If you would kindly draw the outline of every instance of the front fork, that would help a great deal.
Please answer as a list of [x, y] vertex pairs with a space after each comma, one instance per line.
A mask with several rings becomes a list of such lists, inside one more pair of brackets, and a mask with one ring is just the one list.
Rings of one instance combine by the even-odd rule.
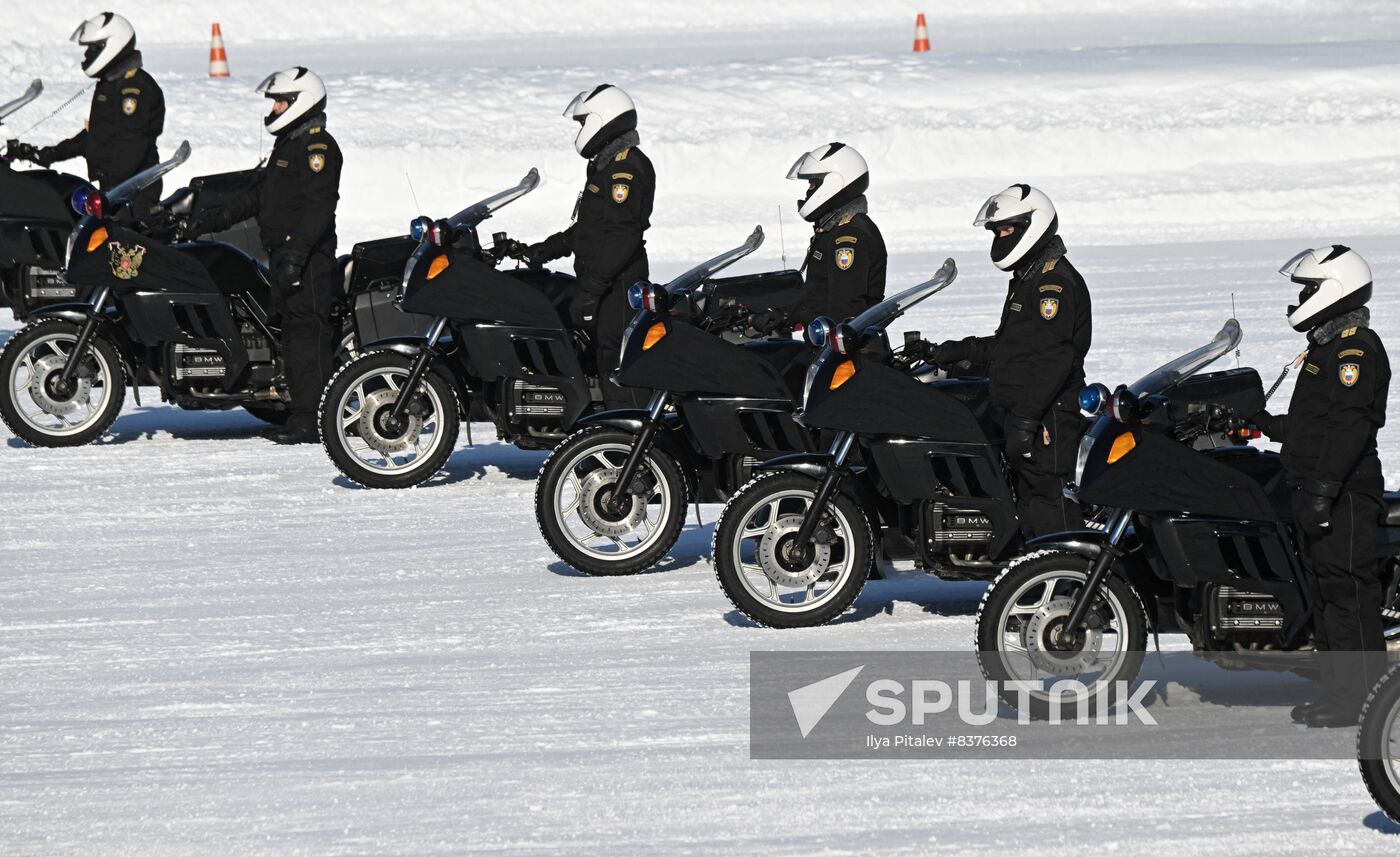
[[71, 386], [83, 357], [86, 353], [92, 338], [100, 322], [103, 307], [110, 293], [110, 288], [105, 286], [97, 289], [91, 300], [91, 313], [83, 325], [68, 359], [60, 372], [57, 385], [63, 391], [71, 390]]
[[1085, 584], [1078, 594], [1064, 625], [1068, 632], [1077, 634], [1093, 606], [1100, 600], [1102, 588], [1115, 562], [1124, 552], [1118, 547], [1131, 521], [1131, 513], [1127, 510], [1115, 510], [1105, 526], [1110, 537], [1091, 567]]
[[447, 318], [439, 317], [432, 322], [427, 334], [425, 345], [415, 357], [406, 381], [394, 403], [385, 423], [392, 432], [400, 429], [403, 417], [418, 387], [429, 368], [435, 354], [435, 347], [445, 331]]
[[670, 395], [665, 391], [658, 391], [653, 394], [648, 406], [648, 415], [618, 475], [615, 488], [607, 503], [608, 511], [616, 516], [623, 512], [623, 495], [632, 493], [629, 488], [640, 466], [641, 462], [653, 444], [655, 436], [662, 422], [662, 413]]
[[828, 453], [831, 458], [831, 462], [811, 504], [805, 515], [792, 543], [805, 556], [809, 555], [811, 550], [810, 543], [822, 519], [827, 505], [839, 488], [841, 481], [848, 472], [845, 464], [853, 444], [855, 436], [854, 432], [839, 432], [833, 440]]

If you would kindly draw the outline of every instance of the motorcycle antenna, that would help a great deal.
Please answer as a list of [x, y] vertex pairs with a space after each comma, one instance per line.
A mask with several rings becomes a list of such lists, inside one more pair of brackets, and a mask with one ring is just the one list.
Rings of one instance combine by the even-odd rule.
[[63, 111], [95, 84], [95, 80], [81, 88], [51, 112], [33, 124], [28, 128], [16, 137], [25, 137], [47, 121]]
[[417, 197], [409, 172], [405, 169], [405, 177], [409, 187], [411, 196], [412, 196], [415, 210], [418, 214], [422, 214], [423, 211]]
[[783, 269], [787, 268], [783, 225], [782, 206], [777, 205], [780, 237], [780, 248]]
[[[1231, 318], [1237, 318], [1235, 299], [1235, 293], [1231, 292], [1231, 301], [1232, 307]], [[1240, 368], [1241, 362], [1241, 350], [1237, 342], [1235, 350], [1235, 354], [1237, 362], [1237, 369]]]

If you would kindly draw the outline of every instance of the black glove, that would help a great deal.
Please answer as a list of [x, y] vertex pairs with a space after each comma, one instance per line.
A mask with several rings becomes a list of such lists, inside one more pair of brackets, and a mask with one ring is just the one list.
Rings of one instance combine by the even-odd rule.
[[585, 291], [578, 291], [574, 294], [570, 307], [570, 317], [575, 328], [582, 329], [592, 329], [595, 325], [599, 302], [599, 296]]
[[21, 142], [17, 140], [10, 140], [7, 145], [7, 156], [10, 161], [28, 161], [43, 166], [48, 166], [40, 161], [43, 157], [40, 149], [31, 144]]
[[760, 334], [766, 336], [770, 335], [783, 325], [785, 320], [782, 315], [765, 311], [751, 314], [748, 319], [748, 326]]
[[192, 239], [201, 235], [217, 233], [227, 230], [232, 224], [228, 215], [222, 208], [212, 207], [197, 212], [192, 215], [182, 232], [183, 236], [187, 239]]
[[968, 343], [961, 340], [951, 340], [936, 344], [925, 343], [924, 358], [942, 366], [950, 366], [972, 357], [972, 350]]
[[1261, 411], [1247, 417], [1247, 420], [1259, 428], [1264, 434], [1272, 436], [1276, 427], [1276, 422], [1278, 418], [1271, 414], [1266, 410], [1259, 410]]
[[543, 241], [532, 245], [522, 246], [521, 258], [529, 268], [541, 268], [555, 257], [549, 254], [547, 246]]
[[289, 291], [299, 290], [302, 285], [302, 277], [306, 261], [306, 255], [292, 251], [284, 251], [277, 256], [273, 270], [273, 283], [274, 287]]
[[1340, 483], [1309, 480], [1293, 495], [1293, 507], [1295, 523], [1298, 529], [1311, 538], [1318, 538], [1330, 531], [1332, 508], [1341, 488]]
[[1042, 430], [1042, 424], [1040, 420], [1012, 415], [1008, 417], [1004, 426], [1005, 441], [1005, 456], [1010, 459], [1029, 459], [1032, 455], [1036, 437]]

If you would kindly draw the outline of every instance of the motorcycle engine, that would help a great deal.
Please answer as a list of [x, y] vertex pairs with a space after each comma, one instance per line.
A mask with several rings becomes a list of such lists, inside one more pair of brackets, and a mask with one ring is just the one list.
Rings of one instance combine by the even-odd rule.
[[1285, 615], [1283, 606], [1273, 597], [1262, 593], [1242, 591], [1228, 586], [1214, 587], [1210, 602], [1210, 625], [1213, 635], [1221, 640], [1247, 639], [1251, 633], [1274, 633], [1282, 630]]

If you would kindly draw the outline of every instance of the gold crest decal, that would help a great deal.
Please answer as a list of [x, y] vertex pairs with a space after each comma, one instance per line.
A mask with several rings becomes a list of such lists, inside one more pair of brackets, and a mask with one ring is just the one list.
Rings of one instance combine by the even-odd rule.
[[1052, 320], [1056, 317], [1059, 307], [1059, 300], [1055, 298], [1045, 298], [1040, 300], [1040, 313], [1045, 320]]
[[120, 280], [131, 280], [138, 276], [146, 248], [139, 245], [127, 248], [122, 246], [119, 242], [111, 242], [109, 246], [111, 250], [111, 270], [113, 275]]
[[309, 156], [308, 161], [309, 166], [312, 171], [318, 173], [325, 167], [325, 155], [318, 153]]
[[125, 115], [133, 115], [137, 108], [137, 99], [130, 97], [122, 99], [122, 110]]
[[1339, 378], [1342, 384], [1347, 387], [1353, 387], [1359, 379], [1360, 368], [1358, 364], [1354, 363], [1344, 363], [1339, 368]]
[[612, 197], [615, 202], [620, 204], [624, 202], [628, 199], [630, 191], [629, 185], [622, 183], [617, 183], [612, 186]]
[[835, 258], [835, 263], [840, 270], [847, 270], [853, 265], [855, 253], [854, 248], [843, 247], [836, 249]]

